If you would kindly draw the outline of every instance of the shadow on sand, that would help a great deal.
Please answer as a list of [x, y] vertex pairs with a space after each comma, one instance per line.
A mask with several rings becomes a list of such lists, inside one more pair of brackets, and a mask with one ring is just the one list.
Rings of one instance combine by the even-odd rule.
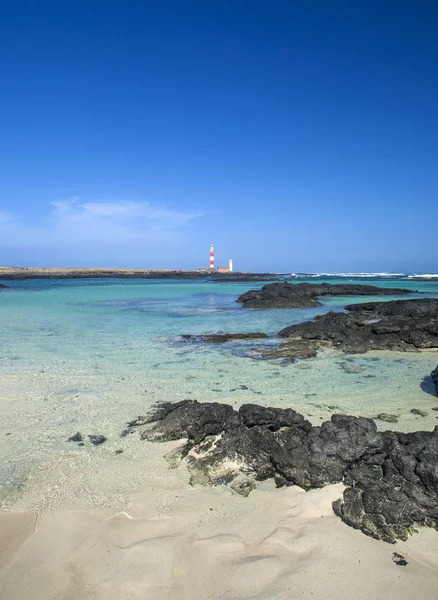
[[425, 376], [422, 381], [420, 385], [421, 389], [425, 392], [431, 395], [436, 397], [437, 395], [435, 390], [435, 386], [431, 376]]

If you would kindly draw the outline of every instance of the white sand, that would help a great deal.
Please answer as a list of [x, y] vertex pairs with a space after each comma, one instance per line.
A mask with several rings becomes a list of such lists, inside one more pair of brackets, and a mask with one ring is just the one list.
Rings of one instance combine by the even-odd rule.
[[[289, 600], [293, 598], [305, 598], [370, 600], [387, 598], [432, 600], [438, 598], [438, 534], [432, 530], [423, 529], [406, 543], [391, 545], [373, 540], [343, 524], [332, 512], [330, 503], [341, 494], [342, 484], [306, 493], [298, 488], [275, 489], [272, 482], [263, 483], [246, 499], [223, 487], [188, 487], [185, 466], [168, 472], [161, 463], [161, 475], [151, 479], [150, 484], [124, 500], [124, 510], [118, 512], [108, 508], [72, 510], [61, 506], [45, 511], [5, 512], [0, 515], [0, 599], [5, 600], [155, 600], [264, 599]], [[391, 558], [394, 551], [404, 555], [409, 563], [406, 567], [396, 566]]]

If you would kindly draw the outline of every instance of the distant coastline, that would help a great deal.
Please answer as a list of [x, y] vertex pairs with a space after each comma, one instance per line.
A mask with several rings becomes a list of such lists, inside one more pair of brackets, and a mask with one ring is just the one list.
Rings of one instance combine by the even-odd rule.
[[0, 266], [0, 280], [53, 279], [80, 279], [103, 278], [150, 279], [202, 279], [207, 278], [211, 280], [228, 282], [239, 281], [263, 281], [319, 278], [320, 279], [399, 279], [404, 279], [414, 281], [438, 281], [438, 273], [353, 273], [319, 273], [291, 272], [287, 273], [261, 272], [212, 272], [207, 269], [204, 271], [200, 270], [146, 269], [80, 267], [68, 268], [46, 267], [24, 267]]
[[237, 272], [227, 273], [180, 270], [131, 269], [123, 268], [45, 268], [23, 267], [2, 267], [0, 269], [0, 280], [52, 279], [76, 279], [109, 278], [150, 279], [199, 279], [208, 277], [220, 281], [243, 281], [266, 280], [278, 279], [283, 276], [281, 274], [267, 273], [253, 273]]

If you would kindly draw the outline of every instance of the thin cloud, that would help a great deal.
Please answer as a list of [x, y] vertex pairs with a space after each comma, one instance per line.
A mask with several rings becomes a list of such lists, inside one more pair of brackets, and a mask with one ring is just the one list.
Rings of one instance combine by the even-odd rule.
[[51, 202], [51, 209], [44, 220], [38, 224], [33, 224], [30, 219], [25, 221], [16, 219], [8, 213], [0, 213], [0, 226], [2, 234], [0, 241], [0, 247], [19, 247], [25, 245], [39, 247], [73, 247], [85, 244], [91, 246], [102, 245], [115, 247], [121, 245], [138, 246], [158, 245], [171, 239], [175, 241], [194, 220], [203, 217], [202, 213], [174, 209], [146, 202], [128, 201], [94, 202], [73, 198], [68, 200]]
[[0, 211], [0, 227], [10, 224], [13, 220], [13, 216], [11, 214], [4, 211]]

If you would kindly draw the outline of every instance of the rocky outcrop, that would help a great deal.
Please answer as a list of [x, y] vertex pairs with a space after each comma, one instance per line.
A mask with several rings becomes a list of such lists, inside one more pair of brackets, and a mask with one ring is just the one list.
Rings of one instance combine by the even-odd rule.
[[[371, 350], [414, 351], [438, 348], [438, 298], [424, 298], [419, 299], [361, 303], [345, 306], [346, 312], [331, 312], [318, 316], [313, 320], [292, 325], [280, 331], [279, 336], [287, 339], [277, 347], [254, 349], [260, 357], [269, 359], [277, 358], [293, 361], [299, 358], [308, 358], [315, 357], [320, 347], [333, 347], [347, 353], [364, 353]], [[221, 343], [233, 340], [250, 340], [263, 339], [269, 337], [264, 333], [225, 333], [194, 335], [186, 334], [181, 337], [188, 341], [212, 343]]]
[[184, 340], [193, 341], [198, 341], [210, 343], [223, 343], [228, 341], [237, 340], [258, 339], [262, 339], [267, 338], [267, 334], [258, 332], [256, 333], [239, 333], [207, 334], [195, 335], [189, 334], [185, 334], [181, 336]]
[[347, 313], [331, 312], [317, 317], [313, 320], [287, 327], [279, 332], [279, 336], [296, 340], [305, 340], [311, 344], [328, 344], [349, 353], [361, 353], [373, 350], [415, 351], [419, 349], [438, 348], [438, 299], [427, 298], [420, 299], [365, 303], [345, 306]]
[[299, 287], [304, 284], [274, 283], [263, 286], [260, 290], [250, 290], [239, 297], [236, 302], [242, 304], [243, 308], [303, 308], [320, 306], [320, 304], [316, 299], [316, 295], [311, 294]]
[[316, 307], [322, 305], [316, 298], [323, 296], [358, 296], [369, 295], [376, 296], [410, 294], [410, 290], [395, 288], [383, 288], [375, 286], [362, 284], [330, 284], [326, 283], [320, 284], [298, 283], [300, 284], [282, 283], [272, 283], [264, 286], [259, 290], [251, 290], [240, 296], [236, 301], [241, 304], [245, 308], [297, 308]]
[[438, 396], [438, 365], [431, 374], [432, 379], [434, 383], [436, 392]]
[[238, 411], [226, 404], [185, 401], [179, 403], [161, 405], [149, 419], [134, 422], [143, 439], [164, 441], [185, 438], [186, 442], [167, 458], [174, 467], [181, 459], [186, 458], [192, 484], [231, 484], [234, 490], [246, 496], [258, 480], [274, 478], [278, 486], [295, 484], [307, 490], [342, 481], [346, 486], [343, 497], [334, 503], [333, 510], [345, 523], [375, 538], [393, 543], [398, 539], [406, 539], [416, 526], [438, 527], [438, 426], [431, 432], [419, 432], [407, 434], [392, 432], [378, 432], [373, 419], [333, 414], [331, 420], [315, 427], [300, 414], [292, 409], [269, 408], [251, 404], [242, 405]]

